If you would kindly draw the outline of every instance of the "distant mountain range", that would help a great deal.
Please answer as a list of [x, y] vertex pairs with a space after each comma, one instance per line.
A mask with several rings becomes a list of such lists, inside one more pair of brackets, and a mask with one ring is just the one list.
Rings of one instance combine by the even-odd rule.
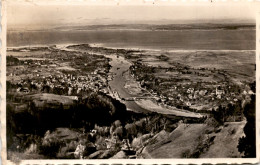
[[255, 24], [253, 23], [188, 23], [186, 24], [164, 24], [160, 25], [156, 24], [120, 24], [98, 25], [65, 25], [53, 27], [39, 28], [34, 28], [30, 27], [26, 28], [8, 28], [8, 31], [61, 31], [74, 31], [95, 30], [155, 30], [153, 31], [160, 30], [228, 30], [249, 29], [255, 29]]

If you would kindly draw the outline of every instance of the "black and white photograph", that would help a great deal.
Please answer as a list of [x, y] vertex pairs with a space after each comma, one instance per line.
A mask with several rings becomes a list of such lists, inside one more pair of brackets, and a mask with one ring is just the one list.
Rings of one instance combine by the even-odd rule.
[[255, 2], [238, 3], [198, 2], [191, 2], [137, 1], [113, 1], [105, 3], [90, 1], [40, 1], [5, 1], [6, 27], [6, 45], [5, 66], [5, 106], [4, 115], [5, 137], [1, 137], [4, 143], [7, 162], [19, 162], [25, 160], [62, 160], [69, 161], [112, 160], [126, 162], [136, 158], [136, 162], [147, 159], [153, 163], [157, 160], [209, 160], [213, 159], [230, 161], [243, 160], [256, 162], [259, 158], [257, 153], [259, 133], [257, 127], [256, 102], [256, 81], [258, 57], [257, 51], [257, 15]]

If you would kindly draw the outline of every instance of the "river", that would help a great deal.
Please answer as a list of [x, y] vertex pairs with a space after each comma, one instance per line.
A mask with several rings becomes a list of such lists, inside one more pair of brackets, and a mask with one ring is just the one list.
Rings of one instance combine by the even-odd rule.
[[[117, 92], [120, 97], [121, 98], [136, 97], [137, 95], [129, 93], [127, 89], [124, 87], [127, 80], [126, 79], [123, 75], [127, 70], [128, 72], [130, 65], [131, 67], [131, 63], [124, 58], [124, 57], [116, 55], [103, 55], [106, 57], [111, 59], [110, 63], [111, 67], [110, 72], [113, 76], [113, 80], [109, 81], [109, 85], [112, 90]], [[122, 102], [126, 105], [127, 109], [133, 111], [141, 113], [152, 112], [153, 112], [170, 115], [185, 117], [199, 118], [203, 116], [202, 115], [198, 113], [191, 112], [183, 110], [177, 110], [177, 108], [168, 108], [160, 106], [153, 102], [149, 99], [142, 99], [144, 100], [136, 101], [120, 101]]]
[[[115, 93], [115, 92], [119, 95], [119, 100], [125, 104], [128, 110], [133, 111], [139, 113], [155, 112], [157, 113], [170, 115], [184, 117], [185, 117], [199, 118], [203, 116], [201, 114], [175, 108], [174, 107], [170, 108], [163, 107], [155, 103], [149, 99], [143, 99], [139, 101], [124, 101], [120, 99], [121, 98], [137, 97], [139, 95], [131, 94], [125, 87], [125, 83], [127, 82], [126, 77], [122, 75], [129, 70], [130, 65], [131, 67], [131, 63], [128, 61], [122, 56], [115, 54], [110, 54], [110, 55], [94, 52], [90, 52], [87, 50], [81, 50], [82, 53], [93, 53], [97, 55], [101, 55], [111, 59], [109, 63], [111, 64], [110, 73], [113, 78], [108, 83], [112, 92], [111, 94]], [[60, 50], [71, 51], [80, 51], [75, 49], [70, 48], [70, 49], [67, 48], [68, 44], [60, 44], [55, 46]]]

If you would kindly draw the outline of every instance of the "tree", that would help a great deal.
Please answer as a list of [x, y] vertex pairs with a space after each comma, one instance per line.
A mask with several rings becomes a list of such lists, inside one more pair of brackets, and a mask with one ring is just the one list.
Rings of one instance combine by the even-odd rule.
[[216, 111], [214, 110], [213, 109], [212, 114], [215, 119], [218, 123], [222, 125], [225, 121], [226, 115], [226, 108], [221, 105], [220, 105]]
[[251, 102], [245, 105], [243, 113], [247, 120], [247, 122], [244, 128], [244, 132], [245, 136], [241, 137], [239, 140], [238, 148], [239, 152], [244, 153], [244, 157], [251, 158], [256, 157], [256, 131], [255, 129], [256, 125], [255, 120], [256, 104], [255, 95], [251, 95]]

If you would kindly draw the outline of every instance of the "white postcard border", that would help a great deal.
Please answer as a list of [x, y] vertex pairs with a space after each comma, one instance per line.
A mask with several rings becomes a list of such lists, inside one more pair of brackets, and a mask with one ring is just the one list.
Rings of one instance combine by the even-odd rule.
[[[260, 162], [260, 155], [259, 151], [260, 147], [260, 130], [259, 126], [260, 120], [260, 111], [257, 110], [260, 108], [260, 90], [259, 83], [260, 74], [259, 70], [260, 62], [260, 44], [259, 46], [260, 38], [260, 1], [254, 1], [236, 0], [232, 1], [218, 0], [210, 1], [200, 0], [196, 1], [192, 0], [182, 0], [178, 1], [172, 0], [163, 0], [159, 1], [149, 0], [140, 1], [136, 0], [127, 0], [123, 1], [117, 0], [77, 0], [73, 1], [65, 0], [57, 0], [53, 2], [46, 0], [41, 1], [39, 0], [9, 0], [2, 0], [1, 13], [1, 63], [1, 105], [1, 144], [2, 142], [1, 151], [1, 158], [3, 164], [46, 164], [191, 164], [189, 163], [196, 164], [208, 163], [212, 164], [223, 163], [232, 164], [236, 163], [240, 164], [245, 163], [251, 163], [255, 164]], [[107, 3], [109, 5], [177, 5], [183, 5], [183, 3], [187, 3], [184, 5], [199, 5], [197, 3], [205, 3], [202, 5], [210, 5], [211, 2], [216, 3], [253, 3], [256, 14], [256, 81], [256, 121], [256, 131], [257, 139], [256, 137], [257, 158], [227, 158], [193, 159], [139, 159], [135, 160], [129, 159], [117, 159], [95, 160], [23, 160], [19, 162], [13, 162], [6, 160], [7, 156], [6, 149], [6, 98], [6, 55], [6, 20], [7, 22], [6, 12], [8, 3], [27, 3], [49, 5], [55, 4], [58, 5], [80, 5], [81, 3], [85, 3], [89, 5], [107, 5], [103, 3]]]

